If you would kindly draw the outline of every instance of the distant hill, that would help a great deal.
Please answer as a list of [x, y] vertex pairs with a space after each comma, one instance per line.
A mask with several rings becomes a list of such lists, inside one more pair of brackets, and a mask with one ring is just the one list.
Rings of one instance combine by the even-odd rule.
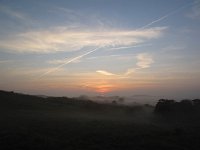
[[17, 93], [5, 91], [0, 91], [0, 103], [1, 103], [0, 107], [3, 109], [14, 109], [12, 108], [19, 109], [43, 109], [50, 108], [61, 107], [61, 108], [65, 106], [65, 107], [71, 105], [80, 105], [89, 104], [93, 104], [95, 103], [89, 100], [80, 100], [76, 98], [61, 97], [57, 97], [39, 96], [29, 95]]
[[[120, 97], [111, 97], [107, 98], [101, 97], [102, 98], [97, 97], [98, 99], [105, 100], [109, 100], [110, 103], [99, 103], [99, 101], [95, 102], [96, 99], [90, 100], [89, 97], [84, 96], [76, 97], [78, 98], [58, 97], [53, 97], [39, 96], [29, 95], [11, 92], [5, 91], [0, 91], [0, 106], [1, 110], [17, 110], [15, 109], [22, 110], [54, 110], [58, 111], [59, 110], [68, 111], [72, 111], [86, 113], [84, 112], [91, 113], [102, 112], [107, 113], [111, 113], [112, 111], [112, 114], [117, 113], [115, 114], [124, 113], [130, 113], [130, 114], [137, 111], [143, 111], [143, 107], [145, 106], [132, 106], [118, 105], [118, 102], [120, 105]], [[154, 110], [150, 107], [149, 106], [151, 112], [152, 111]], [[116, 103], [112, 103], [113, 100]]]

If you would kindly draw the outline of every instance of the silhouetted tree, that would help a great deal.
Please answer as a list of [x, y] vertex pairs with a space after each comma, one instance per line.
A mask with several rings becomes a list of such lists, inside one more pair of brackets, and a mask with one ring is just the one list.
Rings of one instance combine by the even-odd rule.
[[175, 101], [174, 100], [160, 99], [155, 108], [155, 112], [158, 113], [168, 113], [172, 111], [173, 107], [173, 106], [175, 103]]
[[200, 100], [198, 99], [190, 100], [186, 99], [182, 100], [179, 102], [175, 102], [174, 100], [160, 99], [156, 105], [154, 112], [158, 114], [170, 115], [173, 116], [174, 114], [174, 117], [178, 115], [180, 117], [189, 117], [200, 116]]
[[114, 100], [113, 99], [112, 104], [117, 104], [117, 102], [118, 101]]
[[200, 106], [200, 99], [194, 99], [193, 101], [192, 99], [193, 105], [198, 106]]
[[118, 101], [120, 104], [124, 103], [124, 98], [122, 97], [121, 96], [118, 100]]
[[186, 100], [181, 100], [179, 104], [179, 111], [182, 111], [183, 113], [188, 112], [192, 112], [193, 108], [193, 104], [191, 100], [190, 100], [184, 99]]

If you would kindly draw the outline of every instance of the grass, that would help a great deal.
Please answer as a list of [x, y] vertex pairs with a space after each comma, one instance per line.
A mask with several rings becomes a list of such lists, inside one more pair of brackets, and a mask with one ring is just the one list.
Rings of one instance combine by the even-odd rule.
[[12, 93], [6, 93], [5, 95], [1, 94], [0, 107], [0, 150], [41, 150], [91, 150], [127, 150], [132, 149], [136, 150], [157, 149], [167, 150], [171, 149], [182, 150], [195, 150], [199, 149], [200, 132], [200, 128], [199, 124], [192, 122], [188, 122], [184, 123], [159, 116], [155, 116], [153, 113], [154, 108], [147, 106], [125, 106], [105, 104], [98, 104], [93, 102], [62, 98], [40, 98], [32, 96], [14, 94]]

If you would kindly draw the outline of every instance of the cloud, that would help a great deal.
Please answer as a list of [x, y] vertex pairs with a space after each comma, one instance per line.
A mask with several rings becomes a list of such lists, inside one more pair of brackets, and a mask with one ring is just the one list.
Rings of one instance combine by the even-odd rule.
[[80, 20], [88, 18], [85, 16], [87, 15], [85, 15], [80, 12], [79, 12], [76, 10], [71, 9], [62, 7], [55, 7], [55, 13], [59, 13], [59, 15], [61, 11], [61, 14], [65, 16], [70, 22], [80, 22]]
[[118, 47], [110, 48], [111, 50], [115, 49], [113, 50], [123, 49], [127, 49], [131, 48], [140, 47], [151, 46], [151, 44], [138, 44], [140, 45], [127, 46], [122, 47]]
[[102, 74], [102, 75], [111, 76], [115, 76], [117, 75], [104, 70], [98, 70], [95, 72]]
[[117, 74], [112, 73], [105, 70], [97, 70], [96, 72], [102, 75], [107, 76], [112, 76], [113, 78], [113, 76], [121, 79], [122, 78], [126, 78], [130, 75], [135, 72], [136, 69], [134, 68], [129, 68], [125, 73]]
[[117, 54], [119, 55], [112, 55], [100, 56], [96, 56], [86, 58], [89, 60], [102, 59], [100, 60], [105, 59], [110, 59], [112, 57], [121, 57], [121, 55]]
[[2, 49], [9, 50], [15, 52], [27, 52], [46, 53], [62, 51], [72, 51], [81, 49], [81, 48], [93, 46], [97, 47], [102, 46], [113, 47], [122, 47], [133, 46], [143, 42], [147, 40], [156, 38], [160, 37], [166, 28], [167, 27], [156, 27], [147, 29], [139, 30], [111, 30], [97, 31], [69, 30], [66, 28], [55, 28], [50, 30], [32, 31], [22, 33], [11, 36], [5, 39], [0, 40], [0, 48]]
[[171, 12], [167, 14], [149, 23], [145, 25], [138, 29], [138, 30], [146, 28], [154, 24], [163, 20], [167, 18], [176, 12]]
[[4, 64], [13, 62], [13, 60], [0, 60], [0, 64]]
[[200, 19], [200, 1], [196, 1], [196, 3], [194, 4], [197, 4], [192, 7], [192, 11], [191, 12], [187, 14], [187, 17], [194, 19]]
[[94, 52], [101, 48], [102, 47], [98, 47], [96, 48], [91, 50], [83, 54], [76, 57], [72, 58], [69, 60], [64, 61], [64, 62], [55, 68], [53, 69], [51, 69], [39, 76], [41, 77], [38, 78], [41, 78], [48, 74], [56, 71], [61, 68], [65, 65], [72, 63], [81, 59], [81, 58], [86, 56], [89, 55], [89, 54]]
[[[191, 2], [187, 3], [187, 4], [180, 7], [164, 15], [157, 19], [156, 19], [149, 23], [139, 28], [138, 30], [146, 28], [153, 25], [154, 24], [162, 21], [163, 20], [164, 20], [173, 15], [174, 15], [179, 12], [189, 7], [199, 3], [200, 1], [198, 0], [199, 1]], [[196, 12], [199, 12], [199, 8], [198, 11]]]
[[127, 76], [135, 72], [136, 69], [134, 68], [129, 68], [124, 74], [124, 76]]
[[142, 69], [149, 68], [154, 61], [152, 57], [153, 56], [147, 53], [141, 53], [136, 56], [137, 61], [136, 66], [137, 64], [137, 68], [128, 68], [127, 71], [121, 74], [114, 74], [108, 71], [103, 70], [99, 70], [95, 72], [102, 74], [103, 75], [109, 76], [113, 76], [113, 75], [117, 76], [121, 78], [125, 78], [136, 72], [137, 70]]
[[[50, 60], [46, 62], [49, 64], [57, 65], [62, 64], [70, 60], [68, 59], [53, 59], [55, 60]], [[78, 63], [82, 61], [80, 60], [76, 60], [71, 63]]]
[[171, 46], [165, 47], [161, 49], [161, 52], [167, 52], [168, 53], [173, 51], [177, 51], [185, 49], [185, 48], [182, 44], [181, 46], [179, 45], [173, 45]]
[[0, 11], [8, 15], [16, 18], [24, 20], [22, 19], [26, 19], [25, 15], [16, 11], [13, 10], [8, 7], [4, 6], [0, 6]]
[[134, 72], [135, 72], [135, 69], [133, 68], [128, 69], [125, 73], [118, 74], [115, 74], [105, 70], [97, 70], [96, 72], [102, 75], [107, 76], [115, 77], [116, 78], [117, 77], [119, 79], [128, 77], [128, 76]]
[[140, 69], [147, 68], [151, 67], [150, 66], [154, 61], [151, 55], [147, 53], [141, 53], [136, 56], [137, 60], [138, 60], [137, 65]]
[[9, 16], [13, 18], [27, 23], [28, 22], [29, 23], [33, 23], [33, 20], [25, 14], [21, 12], [14, 10], [9, 7], [1, 5], [0, 6], [0, 11]]

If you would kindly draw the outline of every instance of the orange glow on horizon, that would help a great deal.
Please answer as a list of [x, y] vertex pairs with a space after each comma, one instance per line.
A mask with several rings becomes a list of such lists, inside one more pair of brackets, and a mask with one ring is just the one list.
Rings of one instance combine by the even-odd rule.
[[114, 89], [113, 85], [105, 84], [101, 84], [103, 85], [98, 85], [95, 87], [94, 87], [96, 92], [103, 94], [113, 91]]
[[104, 94], [111, 92], [112, 92], [121, 88], [122, 88], [122, 85], [118, 85], [120, 84], [118, 83], [113, 84], [115, 83], [109, 83], [111, 82], [107, 81], [103, 80], [105, 81], [94, 82], [85, 84], [84, 87], [90, 89], [90, 90], [101, 94], [101, 95]]
[[150, 79], [132, 79], [131, 77], [132, 83], [131, 83], [129, 78], [122, 78], [122, 79], [115, 76], [106, 76], [100, 75], [96, 73], [89, 73], [85, 74], [79, 74], [75, 76], [66, 79], [66, 77], [59, 77], [59, 76], [50, 80], [51, 79], [47, 78], [41, 82], [41, 81], [37, 83], [37, 86], [39, 86], [44, 89], [61, 90], [70, 91], [75, 93], [76, 92], [83, 91], [87, 93], [104, 95], [107, 94], [112, 94], [113, 92], [122, 91], [129, 91], [137, 89], [150, 88], [154, 88], [154, 87], [159, 85], [160, 84], [156, 84]]

